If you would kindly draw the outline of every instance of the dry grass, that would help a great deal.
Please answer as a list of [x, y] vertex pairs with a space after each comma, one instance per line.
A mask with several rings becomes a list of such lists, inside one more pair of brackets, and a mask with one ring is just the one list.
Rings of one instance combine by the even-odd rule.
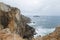
[[19, 34], [12, 33], [8, 30], [10, 29], [2, 29], [4, 30], [0, 30], [0, 40], [25, 40], [18, 35]]

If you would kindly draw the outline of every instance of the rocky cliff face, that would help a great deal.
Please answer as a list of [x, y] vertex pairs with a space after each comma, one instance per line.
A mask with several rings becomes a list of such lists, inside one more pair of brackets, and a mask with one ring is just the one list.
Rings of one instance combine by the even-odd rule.
[[1, 2], [0, 3], [0, 10], [1, 10], [6, 12], [11, 11], [10, 6], [5, 4]]
[[[24, 16], [21, 14], [21, 11], [17, 8], [16, 7], [12, 7], [3, 3], [0, 3], [0, 30], [3, 30], [7, 28], [9, 29], [12, 34], [14, 33], [22, 37], [22, 38], [26, 38], [26, 39], [31, 40], [34, 34], [35, 34], [35, 29], [33, 27], [31, 27], [27, 24], [28, 23], [30, 22], [30, 18]], [[7, 36], [6, 34], [5, 36]], [[10, 39], [13, 40], [13, 39]], [[4, 35], [4, 34], [3, 34]], [[13, 35], [12, 35], [13, 36]], [[12, 38], [13, 38], [13, 37]], [[18, 38], [18, 37], [17, 37]], [[7, 40], [7, 39], [6, 40]]]
[[34, 40], [60, 40], [60, 27], [56, 27], [55, 31], [45, 36], [41, 37], [38, 37]]

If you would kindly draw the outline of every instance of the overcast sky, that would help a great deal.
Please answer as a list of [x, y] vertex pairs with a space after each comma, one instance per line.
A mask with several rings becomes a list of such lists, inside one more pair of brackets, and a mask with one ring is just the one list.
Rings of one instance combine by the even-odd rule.
[[60, 0], [0, 0], [0, 2], [3, 2], [12, 6], [18, 7], [21, 11], [22, 14], [27, 15], [54, 15], [52, 16], [56, 15], [54, 16], [60, 16]]

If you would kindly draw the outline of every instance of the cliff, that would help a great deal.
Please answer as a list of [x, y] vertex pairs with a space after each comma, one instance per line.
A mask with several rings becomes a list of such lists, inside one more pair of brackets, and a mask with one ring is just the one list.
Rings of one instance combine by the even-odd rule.
[[[1, 34], [3, 34], [2, 36], [0, 36], [0, 37], [2, 37], [1, 39], [8, 40], [8, 38], [10, 39], [10, 38], [14, 38], [15, 37], [15, 38], [18, 38], [18, 40], [19, 40], [20, 37], [21, 37], [21, 39], [23, 38], [23, 39], [28, 39], [28, 40], [31, 40], [34, 37], [34, 34], [35, 34], [35, 29], [33, 27], [31, 27], [27, 23], [30, 23], [31, 22], [31, 19], [23, 15], [22, 15], [20, 9], [17, 8], [16, 7], [12, 7], [8, 5], [0, 2], [0, 31], [2, 31], [3, 29], [4, 33], [7, 33], [4, 31], [4, 29], [7, 30], [6, 28], [8, 28], [10, 31], [9, 33], [12, 33], [7, 35], [6, 35], [0, 32]], [[6, 37], [7, 39], [4, 39], [4, 37], [2, 37], [4, 35], [4, 36], [8, 36], [8, 37]], [[12, 34], [16, 35], [16, 37], [14, 36]], [[13, 40], [13, 39], [11, 39], [11, 40]], [[16, 39], [14, 39], [14, 40], [16, 40]], [[19, 37], [19, 36], [21, 36]], [[9, 35], [9, 36], [8, 35]], [[11, 36], [12, 36], [12, 37]]]

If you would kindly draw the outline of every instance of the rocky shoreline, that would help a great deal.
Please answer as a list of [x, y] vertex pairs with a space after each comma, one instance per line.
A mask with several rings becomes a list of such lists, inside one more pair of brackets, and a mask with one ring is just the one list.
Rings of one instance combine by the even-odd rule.
[[31, 19], [21, 14], [21, 12], [18, 8], [14, 7], [12, 7], [4, 3], [1, 3], [0, 1], [0, 40], [60, 40], [60, 26], [58, 27], [56, 27], [55, 31], [47, 35], [43, 36], [44, 37], [39, 36], [35, 38], [34, 37], [35, 33], [36, 35], [35, 29], [27, 24], [28, 23], [32, 22], [31, 21]]
[[34, 39], [37, 40], [60, 40], [60, 26], [56, 27], [55, 31], [51, 33], [49, 33], [48, 35], [42, 36], [44, 37], [39, 36], [36, 38]]

